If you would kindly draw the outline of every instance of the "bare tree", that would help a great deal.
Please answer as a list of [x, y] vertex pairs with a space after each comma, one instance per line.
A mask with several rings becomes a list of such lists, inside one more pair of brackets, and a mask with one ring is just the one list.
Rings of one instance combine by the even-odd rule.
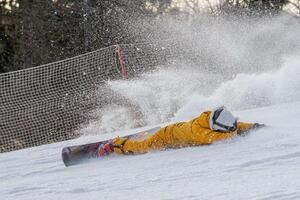
[[288, 3], [291, 7], [293, 13], [294, 13], [299, 16], [300, 16], [300, 0], [289, 0]]

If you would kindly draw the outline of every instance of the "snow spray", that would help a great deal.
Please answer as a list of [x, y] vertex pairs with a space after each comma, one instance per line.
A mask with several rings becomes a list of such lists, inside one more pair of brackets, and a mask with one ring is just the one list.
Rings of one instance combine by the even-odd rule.
[[[132, 108], [118, 105], [108, 105], [98, 113], [98, 119], [90, 125], [90, 129], [99, 132], [108, 132], [127, 129], [135, 127], [190, 119], [198, 115], [205, 110], [222, 104], [234, 111], [296, 101], [300, 101], [300, 53], [296, 51], [300, 45], [300, 30], [290, 17], [282, 16], [270, 19], [240, 20], [219, 19], [215, 20], [208, 18], [196, 30], [189, 25], [177, 24], [172, 31], [173, 36], [182, 39], [182, 35], [195, 38], [193, 46], [204, 57], [206, 61], [217, 60], [217, 62], [209, 62], [197, 65], [184, 60], [172, 66], [162, 66], [154, 71], [142, 74], [139, 78], [128, 80], [107, 81], [108, 87], [131, 102], [139, 112], [138, 118], [132, 114]], [[207, 67], [207, 63], [213, 63], [212, 65]], [[183, 48], [189, 48], [187, 43]]]

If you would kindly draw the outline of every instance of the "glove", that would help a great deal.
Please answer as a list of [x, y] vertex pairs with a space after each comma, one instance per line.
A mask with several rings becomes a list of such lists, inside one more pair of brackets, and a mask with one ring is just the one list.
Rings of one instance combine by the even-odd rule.
[[114, 152], [114, 147], [112, 141], [110, 141], [106, 143], [99, 146], [98, 151], [98, 156], [101, 157], [106, 156]]
[[254, 123], [253, 127], [251, 128], [254, 130], [265, 127], [267, 126], [264, 124]]

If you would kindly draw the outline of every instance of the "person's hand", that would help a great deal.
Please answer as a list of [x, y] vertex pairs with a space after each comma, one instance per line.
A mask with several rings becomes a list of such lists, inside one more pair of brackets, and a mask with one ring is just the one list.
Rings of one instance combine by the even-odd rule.
[[251, 128], [255, 130], [256, 129], [262, 128], [267, 126], [265, 124], [255, 123], [254, 123], [253, 127]]

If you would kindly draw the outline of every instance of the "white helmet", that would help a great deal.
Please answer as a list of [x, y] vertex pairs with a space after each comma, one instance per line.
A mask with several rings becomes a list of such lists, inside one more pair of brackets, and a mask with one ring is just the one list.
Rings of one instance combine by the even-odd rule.
[[225, 106], [222, 106], [217, 108], [212, 111], [210, 116], [210, 120], [209, 124], [211, 129], [217, 131], [224, 131], [222, 132], [235, 131], [237, 128], [237, 118], [233, 116], [231, 112], [227, 110]]

